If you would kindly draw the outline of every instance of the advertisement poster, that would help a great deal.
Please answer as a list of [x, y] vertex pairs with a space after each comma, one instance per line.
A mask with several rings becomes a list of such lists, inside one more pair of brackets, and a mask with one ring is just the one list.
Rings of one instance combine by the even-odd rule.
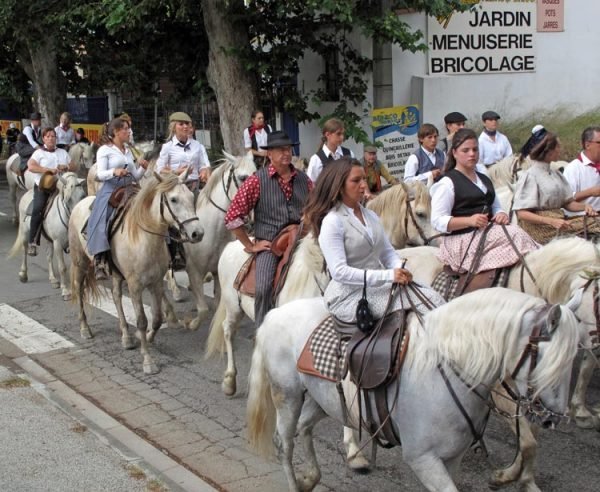
[[399, 179], [403, 179], [405, 164], [409, 156], [417, 150], [419, 146], [417, 134], [419, 129], [420, 114], [418, 105], [410, 105], [408, 106], [399, 106], [388, 108], [374, 109], [372, 113], [372, 123], [374, 140], [378, 147], [378, 160], [385, 165], [393, 176]]

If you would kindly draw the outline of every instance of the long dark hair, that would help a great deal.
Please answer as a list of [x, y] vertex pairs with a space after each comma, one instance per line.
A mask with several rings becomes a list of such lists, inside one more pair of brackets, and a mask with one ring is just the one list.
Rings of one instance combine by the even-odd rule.
[[357, 160], [350, 157], [343, 157], [330, 163], [324, 168], [316, 182], [313, 190], [309, 195], [308, 200], [303, 212], [304, 222], [305, 226], [311, 231], [316, 239], [320, 233], [320, 229], [323, 219], [331, 209], [335, 207], [342, 198], [342, 193], [346, 181], [353, 167], [357, 166], [362, 168], [362, 164]]
[[473, 139], [473, 140], [478, 141], [477, 135], [472, 129], [462, 128], [457, 131], [452, 138], [451, 142], [451, 146], [448, 151], [444, 172], [445, 173], [455, 168], [456, 166], [456, 160], [452, 152], [462, 145], [465, 141]]

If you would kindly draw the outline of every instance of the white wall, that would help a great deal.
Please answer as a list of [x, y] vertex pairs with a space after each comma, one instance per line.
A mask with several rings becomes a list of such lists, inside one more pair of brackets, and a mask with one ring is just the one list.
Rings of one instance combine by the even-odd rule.
[[[393, 103], [397, 106], [417, 104], [422, 108], [422, 122], [434, 123], [444, 135], [443, 116], [451, 111], [460, 111], [468, 117], [470, 126], [480, 126], [480, 115], [487, 110], [496, 110], [506, 122], [536, 111], [546, 112], [559, 107], [566, 108], [575, 115], [600, 106], [600, 66], [597, 53], [600, 34], [598, 23], [600, 16], [600, 2], [587, 0], [569, 0], [565, 5], [565, 31], [557, 33], [535, 33], [536, 49], [536, 73], [520, 73], [435, 76], [427, 76], [427, 54], [404, 52], [396, 46], [392, 47], [393, 69]], [[299, 87], [308, 90], [315, 87], [317, 77], [321, 72], [323, 61], [313, 53], [308, 53], [300, 64]], [[301, 154], [306, 157], [314, 153], [320, 137], [320, 131], [316, 122], [300, 126]], [[402, 16], [414, 29], [419, 29], [426, 35], [427, 23], [425, 14], [410, 14]], [[363, 53], [371, 57], [372, 49], [370, 41], [356, 37]], [[336, 104], [328, 103], [316, 108], [322, 115], [331, 111]], [[362, 157], [362, 148], [351, 140], [344, 144], [353, 149], [358, 156]], [[367, 100], [372, 101], [372, 74], [366, 74], [371, 88]], [[370, 118], [364, 118], [364, 127], [370, 135]]]

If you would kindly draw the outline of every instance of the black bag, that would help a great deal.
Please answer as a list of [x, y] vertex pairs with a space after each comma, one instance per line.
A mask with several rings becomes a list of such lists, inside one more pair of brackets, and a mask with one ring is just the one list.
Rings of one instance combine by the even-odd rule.
[[362, 332], [367, 334], [371, 332], [375, 326], [376, 323], [370, 310], [366, 296], [366, 269], [364, 272], [364, 278], [362, 298], [358, 302], [356, 313], [356, 321], [358, 329]]

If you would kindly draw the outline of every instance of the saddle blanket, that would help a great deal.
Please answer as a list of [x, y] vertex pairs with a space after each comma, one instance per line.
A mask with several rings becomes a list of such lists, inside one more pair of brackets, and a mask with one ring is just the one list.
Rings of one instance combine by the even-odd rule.
[[342, 379], [341, 371], [344, 365], [346, 350], [348, 343], [348, 339], [342, 339], [341, 348], [338, 346], [339, 340], [339, 335], [335, 328], [334, 321], [332, 316], [327, 316], [312, 333], [307, 342], [297, 362], [297, 369], [301, 372], [334, 382]]
[[[454, 276], [442, 270], [435, 278], [432, 284], [432, 288], [448, 301], [453, 299], [458, 296], [458, 292], [460, 277]], [[505, 287], [508, 283], [508, 278], [512, 267], [507, 267], [498, 270], [495, 278], [490, 286], [491, 287]]]

